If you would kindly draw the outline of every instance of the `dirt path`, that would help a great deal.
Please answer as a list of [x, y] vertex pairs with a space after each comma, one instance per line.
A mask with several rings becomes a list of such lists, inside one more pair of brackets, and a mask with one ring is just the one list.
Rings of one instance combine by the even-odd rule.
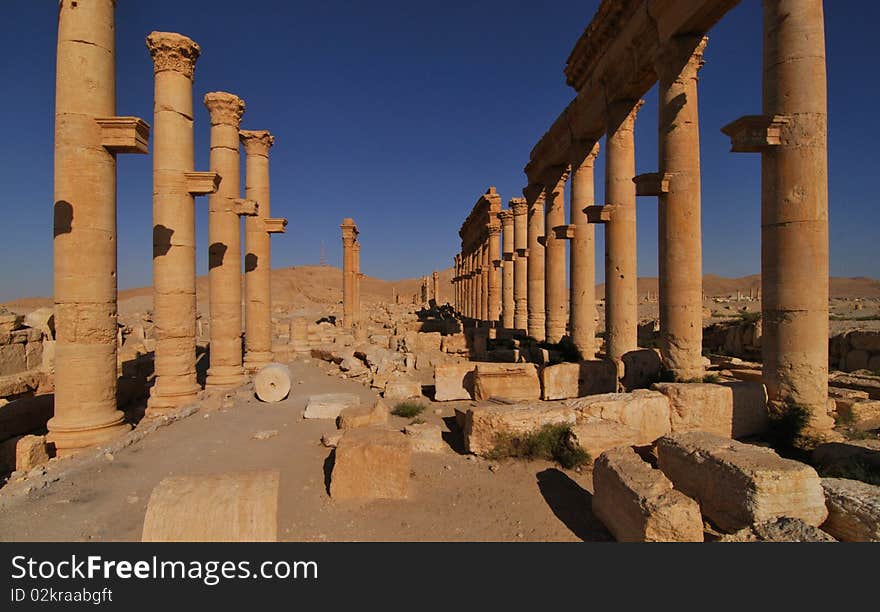
[[[153, 487], [165, 476], [272, 468], [281, 471], [279, 539], [294, 541], [550, 541], [607, 540], [611, 538], [590, 512], [591, 473], [566, 472], [547, 462], [499, 462], [493, 472], [488, 461], [455, 453], [457, 433], [445, 434], [451, 448], [444, 454], [413, 454], [412, 498], [406, 501], [338, 502], [328, 498], [324, 471], [331, 451], [320, 444], [322, 434], [336, 430], [332, 421], [303, 420], [300, 415], [310, 394], [351, 391], [370, 401], [377, 396], [357, 383], [326, 374], [313, 362], [291, 364], [294, 387], [290, 398], [276, 404], [264, 404], [254, 399], [239, 399], [231, 410], [197, 414], [163, 428], [90, 469], [68, 477], [14, 505], [0, 519], [0, 540], [27, 541], [139, 541], [147, 502]], [[429, 404], [423, 419], [455, 430], [452, 404]], [[253, 440], [251, 435], [262, 430], [278, 430], [278, 435], [266, 440]], [[391, 416], [393, 426], [403, 427], [409, 420]], [[443, 414], [432, 413], [439, 406]]]

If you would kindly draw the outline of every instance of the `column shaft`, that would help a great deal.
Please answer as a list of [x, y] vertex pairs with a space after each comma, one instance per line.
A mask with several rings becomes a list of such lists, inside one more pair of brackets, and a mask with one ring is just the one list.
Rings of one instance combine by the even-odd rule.
[[566, 306], [567, 297], [566, 284], [565, 240], [557, 237], [554, 228], [565, 225], [565, 190], [568, 173], [566, 169], [561, 176], [557, 175], [548, 179], [545, 194], [546, 219], [545, 224], [545, 340], [550, 343], [559, 343], [566, 334], [567, 313]]
[[490, 306], [490, 290], [491, 286], [490, 277], [490, 272], [492, 265], [490, 258], [489, 239], [487, 236], [480, 246], [481, 283], [480, 296], [480, 320], [486, 322], [491, 321]]
[[343, 250], [343, 309], [342, 324], [344, 328], [349, 329], [353, 327], [356, 317], [355, 310], [356, 302], [354, 246], [356, 241], [357, 231], [356, 225], [352, 219], [346, 217], [341, 225]]
[[528, 335], [538, 341], [543, 341], [545, 337], [545, 263], [544, 248], [538, 240], [545, 234], [544, 196], [537, 188], [529, 191], [532, 195], [528, 202], [528, 261], [527, 270], [528, 277], [527, 284], [528, 318], [527, 323]]
[[517, 254], [513, 263], [514, 273], [514, 322], [513, 327], [518, 330], [526, 330], [528, 326], [528, 212], [528, 205], [524, 199], [515, 199], [510, 202], [514, 217], [514, 248]]
[[515, 304], [514, 295], [514, 263], [515, 259], [514, 242], [514, 219], [512, 210], [508, 209], [498, 214], [502, 224], [502, 298], [501, 320], [502, 326], [506, 329], [513, 329], [514, 325]]
[[501, 242], [502, 226], [496, 218], [490, 224], [489, 228], [488, 247], [486, 257], [488, 264], [488, 320], [494, 324], [498, 323], [501, 318], [502, 301], [501, 288]]
[[571, 186], [570, 224], [574, 226], [574, 234], [570, 247], [570, 330], [572, 341], [583, 359], [590, 360], [595, 358], [596, 352], [595, 324], [596, 316], [595, 293], [595, 230], [593, 225], [589, 224], [584, 209], [595, 204], [594, 164], [599, 148], [598, 144], [579, 148], [573, 155]]

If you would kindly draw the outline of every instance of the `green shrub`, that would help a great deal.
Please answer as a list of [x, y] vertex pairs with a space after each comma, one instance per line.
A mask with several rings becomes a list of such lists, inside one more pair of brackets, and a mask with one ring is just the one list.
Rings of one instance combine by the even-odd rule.
[[797, 405], [790, 405], [780, 410], [771, 412], [768, 432], [774, 446], [789, 449], [795, 447], [801, 439], [803, 431], [809, 421], [810, 413], [807, 408]]
[[425, 406], [418, 402], [404, 402], [397, 404], [391, 412], [393, 415], [405, 418], [413, 418], [421, 414], [425, 410]]
[[587, 464], [591, 461], [590, 455], [580, 447], [571, 442], [571, 426], [564, 424], [549, 424], [538, 430], [524, 434], [505, 434], [497, 436], [494, 448], [487, 457], [491, 459], [514, 458], [542, 459], [555, 461], [564, 468], [571, 469]]

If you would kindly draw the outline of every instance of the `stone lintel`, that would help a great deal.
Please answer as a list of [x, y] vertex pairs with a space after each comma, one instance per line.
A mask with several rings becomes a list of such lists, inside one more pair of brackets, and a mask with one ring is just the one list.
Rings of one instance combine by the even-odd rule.
[[575, 236], [575, 225], [562, 225], [552, 228], [556, 238], [560, 240], [564, 240], [573, 239]]
[[221, 181], [220, 175], [215, 172], [188, 172], [183, 174], [185, 175], [188, 193], [195, 196], [212, 194], [216, 192]]
[[287, 218], [267, 218], [262, 220], [263, 222], [263, 227], [266, 232], [270, 234], [277, 234], [285, 233], [288, 222]]
[[587, 217], [588, 223], [597, 224], [603, 224], [609, 222], [611, 219], [613, 211], [613, 205], [606, 205], [602, 206], [590, 206], [585, 208], [584, 211]]
[[782, 115], [765, 116], [761, 114], [743, 117], [722, 128], [722, 132], [731, 138], [732, 152], [739, 153], [759, 153], [767, 149], [781, 144], [781, 127], [789, 122], [789, 117]]
[[232, 199], [233, 211], [240, 216], [255, 216], [258, 214], [259, 206], [257, 202], [253, 200], [241, 199]]
[[150, 125], [138, 117], [101, 117], [95, 119], [101, 129], [101, 145], [113, 153], [128, 153], [147, 154], [149, 150], [148, 146], [150, 131]]
[[670, 178], [668, 174], [652, 173], [646, 173], [637, 176], [632, 179], [636, 186], [636, 195], [640, 197], [659, 196], [669, 192], [669, 188]]

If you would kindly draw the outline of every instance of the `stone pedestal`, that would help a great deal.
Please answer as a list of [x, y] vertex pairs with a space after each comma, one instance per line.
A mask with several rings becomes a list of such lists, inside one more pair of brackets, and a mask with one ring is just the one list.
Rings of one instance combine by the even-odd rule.
[[343, 313], [342, 324], [344, 328], [349, 329], [355, 325], [359, 318], [357, 310], [357, 288], [355, 252], [355, 246], [357, 242], [358, 229], [352, 218], [347, 218], [341, 223], [343, 251]]
[[239, 125], [246, 105], [238, 96], [224, 92], [207, 93], [203, 101], [211, 116], [211, 137], [210, 168], [221, 176], [221, 182], [217, 192], [209, 196], [210, 361], [206, 387], [218, 389], [237, 386], [245, 381], [242, 362], [241, 224], [235, 202], [240, 198]]
[[569, 174], [567, 168], [557, 170], [546, 179], [545, 200], [545, 311], [545, 340], [550, 343], [559, 343], [566, 334], [567, 313], [566, 304], [568, 296], [566, 290], [565, 238], [559, 238], [553, 229], [565, 223], [565, 189]]
[[545, 261], [544, 247], [539, 240], [544, 236], [545, 227], [544, 202], [544, 194], [541, 186], [529, 186], [525, 191], [528, 210], [528, 216], [527, 237], [528, 241], [527, 276], [527, 306], [528, 310], [527, 327], [528, 335], [538, 341], [543, 341], [545, 337]]
[[593, 225], [589, 224], [584, 209], [595, 204], [594, 171], [594, 163], [599, 151], [599, 145], [592, 143], [582, 143], [572, 151], [570, 223], [573, 234], [570, 247], [570, 307], [569, 320], [571, 338], [583, 360], [593, 360], [597, 351], [595, 334], [596, 330], [595, 279], [595, 231]]
[[147, 46], [154, 62], [155, 80], [153, 169], [153, 312], [156, 341], [154, 362], [155, 378], [148, 402], [146, 416], [156, 416], [196, 400], [201, 389], [196, 377], [197, 312], [194, 196], [215, 193], [220, 179], [215, 173], [193, 173], [194, 156], [193, 103], [192, 97], [194, 66], [200, 53], [199, 45], [181, 34], [154, 32], [147, 39]]
[[605, 265], [606, 291], [606, 350], [608, 358], [619, 359], [626, 353], [637, 349], [638, 305], [636, 237], [636, 192], [633, 180], [635, 173], [634, 138], [633, 134], [635, 118], [643, 102], [626, 100], [610, 103], [607, 110], [606, 165], [606, 184], [605, 191], [606, 203], [614, 206], [614, 213], [606, 224], [605, 233], [606, 257]]
[[117, 406], [117, 341], [116, 153], [146, 153], [150, 126], [137, 118], [115, 116], [115, 2], [111, 0], [63, 0], [59, 6], [55, 127], [54, 222], [54, 291], [56, 340], [54, 417], [48, 422], [49, 441], [54, 442], [58, 456], [64, 456], [107, 441], [130, 430]]
[[515, 258], [513, 263], [514, 275], [513, 283], [514, 287], [514, 320], [513, 327], [518, 330], [526, 330], [528, 326], [528, 258], [529, 254], [528, 245], [528, 205], [525, 199], [521, 198], [510, 199], [509, 205], [513, 213], [513, 225]]
[[247, 372], [252, 373], [273, 362], [271, 308], [271, 242], [272, 224], [281, 224], [281, 232], [286, 223], [284, 219], [271, 220], [270, 208], [269, 152], [274, 143], [274, 137], [267, 131], [240, 131], [240, 138], [246, 153], [246, 198], [258, 203], [258, 215], [245, 219], [245, 348], [244, 367]]
[[498, 214], [502, 227], [502, 293], [501, 324], [506, 329], [512, 329], [514, 325], [515, 304], [514, 295], [514, 263], [515, 259], [514, 242], [514, 225], [513, 210], [507, 209]]

